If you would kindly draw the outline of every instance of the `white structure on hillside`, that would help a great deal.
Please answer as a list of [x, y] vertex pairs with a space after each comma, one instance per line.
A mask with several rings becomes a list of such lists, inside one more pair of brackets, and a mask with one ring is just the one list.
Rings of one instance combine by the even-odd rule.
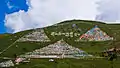
[[0, 68], [11, 67], [15, 66], [14, 65], [14, 63], [10, 60], [3, 62], [0, 63]]
[[19, 39], [19, 42], [28, 41], [37, 41], [40, 42], [38, 41], [43, 42], [49, 42], [50, 40], [45, 33], [43, 29], [38, 29], [40, 30], [36, 30], [26, 35]]
[[49, 45], [40, 49], [34, 50], [36, 51], [26, 53], [25, 55], [21, 55], [20, 57], [34, 58], [73, 58], [79, 56], [79, 57], [82, 56], [92, 56], [88, 54], [84, 51], [79, 49], [72, 46], [71, 46], [64, 41], [62, 40], [58, 41], [56, 43], [52, 44]]

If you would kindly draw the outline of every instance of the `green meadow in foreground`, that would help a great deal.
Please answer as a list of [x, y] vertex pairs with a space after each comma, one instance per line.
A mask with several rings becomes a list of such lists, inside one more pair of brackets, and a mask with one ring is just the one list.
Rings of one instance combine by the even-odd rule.
[[20, 65], [16, 65], [16, 67], [21, 68], [113, 68], [111, 67], [116, 68], [120, 68], [120, 59], [115, 60], [112, 64], [112, 62], [107, 60], [108, 59], [92, 59], [94, 60], [90, 59], [89, 60], [85, 59], [54, 59], [54, 62], [50, 62], [49, 59], [31, 59], [31, 62], [29, 63], [24, 63], [26, 64], [22, 63]]

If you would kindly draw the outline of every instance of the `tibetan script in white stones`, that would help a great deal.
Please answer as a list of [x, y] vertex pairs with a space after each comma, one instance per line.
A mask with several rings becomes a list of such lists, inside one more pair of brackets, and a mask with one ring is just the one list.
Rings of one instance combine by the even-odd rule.
[[72, 37], [76, 37], [80, 36], [80, 33], [68, 32], [51, 32], [51, 35], [54, 36], [61, 36]]

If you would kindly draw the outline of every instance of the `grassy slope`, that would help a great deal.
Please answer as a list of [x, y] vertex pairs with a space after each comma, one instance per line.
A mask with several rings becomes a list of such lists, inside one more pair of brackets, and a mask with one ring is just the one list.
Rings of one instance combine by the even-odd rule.
[[[119, 47], [120, 41], [119, 43], [120, 37], [120, 25], [108, 25], [103, 23], [92, 21], [75, 20], [74, 20], [72, 21], [67, 21], [59, 23], [57, 26], [51, 26], [44, 28], [45, 31], [48, 36], [52, 41], [49, 43], [32, 42], [21, 42], [17, 43], [13, 46], [9, 48], [6, 52], [5, 52], [0, 56], [14, 57], [15, 54], [20, 55], [20, 54], [24, 54], [26, 52], [32, 51], [36, 49], [41, 48], [48, 45], [48, 44], [56, 42], [56, 41], [61, 39], [62, 38], [68, 43], [73, 46], [76, 47], [77, 47], [88, 52], [92, 52], [92, 53], [104, 51], [103, 50], [110, 47], [117, 46]], [[74, 39], [75, 41], [78, 37], [79, 38], [79, 36], [77, 37], [69, 38], [70, 37], [60, 36], [55, 36], [55, 37], [50, 35], [52, 31], [53, 32], [72, 32], [70, 31], [79, 33], [82, 35], [84, 33], [88, 30], [94, 27], [96, 25], [98, 25], [101, 29], [102, 30], [105, 32], [107, 32], [108, 35], [114, 37], [115, 41], [98, 42], [74, 42]], [[27, 30], [29, 31], [25, 31], [10, 35], [3, 37], [5, 38], [0, 38], [0, 51], [1, 51], [7, 47], [11, 44], [16, 40], [22, 36], [34, 30]], [[81, 29], [83, 30], [80, 32], [77, 29], [73, 28], [72, 29], [72, 24], [75, 24], [73, 23], [77, 24], [77, 26]], [[17, 48], [14, 46], [16, 45], [20, 46]], [[115, 34], [116, 33], [118, 34]]]
[[[41, 48], [48, 45], [49, 44], [53, 43], [62, 38], [68, 43], [73, 46], [84, 50], [88, 52], [93, 52], [93, 53], [97, 52], [101, 52], [102, 51], [106, 48], [112, 47], [115, 46], [119, 47], [120, 43], [119, 41], [120, 39], [120, 25], [109, 25], [102, 23], [91, 21], [82, 21], [76, 20], [78, 21], [67, 21], [60, 23], [56, 26], [52, 26], [45, 28], [44, 29], [49, 38], [52, 40], [50, 43], [31, 42], [20, 42], [15, 44], [11, 47], [5, 52], [1, 55], [0, 56], [0, 57], [5, 56], [10, 57], [14, 57], [15, 54], [19, 55], [24, 53], [27, 52], [32, 51], [36, 49]], [[30, 63], [26, 64], [21, 64], [15, 67], [20, 68], [112, 68], [111, 62], [105, 59], [90, 60], [70, 59], [55, 59], [55, 62], [49, 62], [49, 59], [32, 59]], [[115, 38], [115, 40], [114, 41], [98, 42], [73, 42], [80, 36], [71, 38], [63, 36], [55, 36], [55, 37], [50, 35], [52, 31], [56, 32], [60, 32], [58, 31], [65, 32], [71, 32], [71, 31], [79, 33], [82, 35], [84, 33], [89, 29], [93, 28], [95, 26], [93, 25], [98, 25], [102, 30], [108, 33], [108, 35], [109, 35]], [[0, 38], [0, 51], [1, 51], [7, 47], [22, 36], [34, 30], [28, 30], [26, 31], [21, 32], [14, 34], [10, 34], [4, 35], [4, 36]], [[116, 60], [118, 61], [114, 61], [114, 65], [113, 63], [114, 68], [119, 68], [120, 66], [120, 59]], [[76, 23], [78, 27], [82, 29], [82, 31], [80, 32], [70, 26], [74, 23]], [[20, 46], [17, 48], [14, 46], [16, 45]]]
[[[53, 59], [56, 61], [52, 62], [49, 62], [49, 59], [31, 59], [31, 62], [27, 64], [21, 64], [15, 67], [22, 68], [112, 68], [111, 62], [107, 60], [103, 59], [102, 59], [90, 60], [92, 59], [88, 60], [84, 59], [85, 60], [77, 59]], [[115, 68], [119, 68], [120, 67], [119, 63], [120, 64], [119, 60], [120, 60], [119, 58], [117, 61], [114, 61], [113, 66]]]

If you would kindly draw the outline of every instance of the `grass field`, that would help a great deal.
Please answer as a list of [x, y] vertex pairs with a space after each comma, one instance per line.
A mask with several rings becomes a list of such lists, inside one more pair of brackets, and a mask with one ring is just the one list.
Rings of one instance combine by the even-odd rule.
[[[16, 54], [18, 56], [27, 52], [30, 52], [36, 49], [38, 49], [46, 46], [50, 44], [54, 43], [59, 40], [64, 39], [64, 41], [68, 43], [70, 45], [85, 51], [94, 55], [98, 55], [97, 56], [99, 55], [95, 52], [99, 53], [103, 52], [105, 49], [110, 48], [116, 46], [118, 49], [120, 46], [120, 25], [116, 24], [107, 24], [100, 22], [92, 21], [76, 20], [72, 20], [70, 21], [65, 21], [60, 23], [56, 25], [51, 26], [43, 28], [41, 29], [44, 29], [47, 36], [50, 38], [51, 42], [46, 43], [44, 42], [14, 42], [17, 40], [21, 37], [29, 33], [29, 32], [37, 30], [38, 29], [35, 29], [19, 32], [14, 34], [10, 34], [0, 35], [0, 52], [9, 47], [12, 43], [13, 45], [1, 54], [0, 53], [0, 57], [7, 57], [14, 58]], [[18, 66], [16, 67], [21, 68], [112, 68], [110, 64], [111, 62], [105, 59], [90, 60], [72, 59], [55, 59], [55, 62], [51, 62], [47, 61], [50, 59], [32, 59], [30, 63], [26, 64], [21, 64]], [[105, 32], [110, 36], [114, 38], [114, 40], [113, 41], [95, 42], [75, 42], [76, 38], [77, 39], [83, 34], [87, 31], [95, 26], [96, 25], [98, 25], [99, 28]], [[57, 36], [51, 36], [51, 32], [75, 32], [80, 34], [80, 36], [75, 37]], [[119, 59], [114, 62], [114, 68], [120, 68], [120, 59]], [[76, 24], [82, 31], [78, 31], [77, 29], [72, 27], [72, 24]], [[17, 44], [18, 48], [16, 48], [16, 46]], [[41, 28], [37, 28], [39, 29]]]
[[19, 65], [15, 67], [22, 68], [113, 68], [111, 67], [116, 68], [120, 68], [120, 59], [113, 61], [113, 65], [112, 62], [107, 60], [108, 59], [92, 59], [94, 60], [90, 59], [89, 60], [87, 59], [82, 60], [84, 59], [54, 59], [54, 62], [50, 62], [49, 59], [31, 59], [31, 62], [29, 63], [22, 63]]

